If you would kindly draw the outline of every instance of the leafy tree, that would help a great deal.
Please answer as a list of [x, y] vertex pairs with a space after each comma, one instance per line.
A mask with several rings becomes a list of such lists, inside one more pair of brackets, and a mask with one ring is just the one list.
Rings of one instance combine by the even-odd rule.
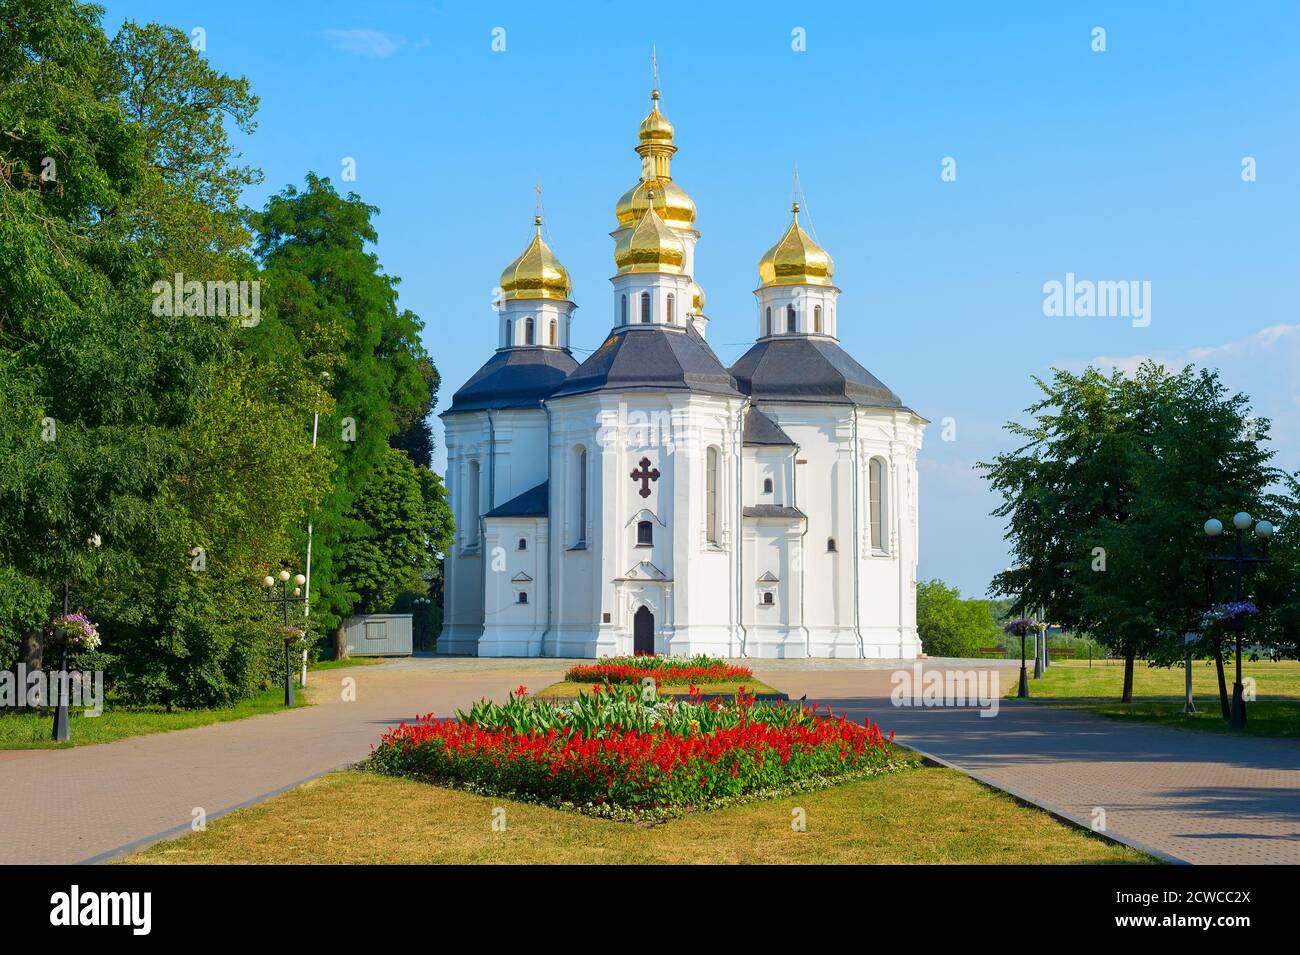
[[[1019, 566], [994, 577], [993, 590], [1014, 596], [1017, 613], [1039, 608], [1050, 621], [1090, 634], [1126, 661], [1122, 700], [1131, 702], [1134, 664], [1140, 654], [1164, 664], [1181, 658], [1181, 635], [1192, 629], [1205, 605], [1202, 522], [1209, 516], [1247, 508], [1258, 514], [1292, 513], [1295, 502], [1268, 489], [1289, 478], [1269, 465], [1274, 452], [1263, 446], [1268, 434], [1268, 421], [1249, 421], [1247, 397], [1228, 394], [1214, 372], [1186, 368], [1176, 374], [1148, 361], [1131, 378], [1116, 370], [1108, 377], [1092, 367], [1079, 376], [1058, 370], [1050, 383], [1035, 378], [1045, 397], [1028, 409], [1034, 423], [1006, 425], [1027, 443], [983, 466], [1004, 501], [994, 513], [1008, 519], [1008, 537]], [[1222, 665], [1218, 646], [1208, 649]]]
[[998, 645], [1000, 635], [995, 625], [990, 601], [975, 599], [963, 599], [958, 589], [946, 586], [940, 579], [919, 583], [917, 590], [917, 621], [918, 635], [924, 650], [929, 656], [956, 657], [975, 657], [982, 648]]

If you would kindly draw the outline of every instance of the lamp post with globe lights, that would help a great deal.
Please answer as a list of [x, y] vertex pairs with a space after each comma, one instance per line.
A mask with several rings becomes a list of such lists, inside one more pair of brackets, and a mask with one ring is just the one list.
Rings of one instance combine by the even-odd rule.
[[[1234, 516], [1235, 541], [1232, 553], [1224, 555], [1213, 552], [1224, 530], [1222, 522], [1212, 517], [1204, 523], [1203, 529], [1211, 544], [1212, 551], [1203, 558], [1211, 568], [1216, 561], [1229, 564], [1235, 579], [1235, 598], [1239, 607], [1231, 618], [1236, 634], [1236, 666], [1230, 720], [1231, 726], [1245, 728], [1247, 721], [1242, 679], [1242, 648], [1247, 610], [1244, 604], [1245, 576], [1251, 564], [1268, 562], [1267, 547], [1275, 529], [1268, 520], [1255, 521], [1249, 513], [1242, 511]], [[1258, 551], [1253, 553], [1247, 547], [1247, 532], [1254, 522], [1254, 535], [1258, 542]], [[1211, 595], [1213, 586], [1211, 577], [1209, 583]], [[1248, 612], [1255, 613], [1255, 608], [1251, 607]]]
[[288, 570], [281, 570], [276, 577], [268, 574], [262, 581], [269, 591], [267, 601], [281, 605], [284, 643], [284, 702], [286, 707], [292, 707], [295, 702], [293, 683], [292, 645], [298, 635], [289, 626], [289, 604], [306, 601], [301, 590], [307, 579], [301, 573], [291, 577], [295, 586], [291, 593], [289, 586], [291, 576]]

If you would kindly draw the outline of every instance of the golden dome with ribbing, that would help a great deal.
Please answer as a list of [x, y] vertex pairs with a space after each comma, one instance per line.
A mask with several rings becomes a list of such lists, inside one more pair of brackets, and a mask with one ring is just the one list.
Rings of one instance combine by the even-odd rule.
[[639, 222], [650, 205], [649, 195], [653, 191], [655, 211], [666, 224], [676, 228], [692, 228], [696, 215], [696, 206], [688, 194], [670, 180], [657, 179], [648, 181], [643, 179], [630, 189], [620, 198], [616, 207], [616, 214], [620, 227], [627, 227]]
[[706, 301], [705, 293], [698, 283], [692, 282], [690, 288], [691, 299], [692, 303], [691, 310], [693, 314], [702, 315]]
[[793, 217], [792, 222], [780, 241], [765, 253], [759, 263], [760, 287], [792, 285], [810, 285], [831, 286], [834, 269], [832, 257], [808, 236], [798, 223], [799, 206], [796, 202], [792, 207]]
[[541, 216], [535, 216], [535, 235], [523, 253], [507, 266], [501, 275], [500, 284], [504, 300], [533, 299], [567, 300], [571, 291], [571, 281], [568, 273], [541, 237]]
[[616, 245], [615, 258], [619, 274], [665, 272], [680, 273], [685, 259], [685, 250], [683, 244], [656, 213], [652, 204], [635, 228], [625, 232]]
[[659, 92], [656, 88], [652, 93], [652, 109], [639, 126], [638, 137], [642, 143], [657, 142], [671, 144], [674, 136], [674, 128], [668, 120], [658, 109]]

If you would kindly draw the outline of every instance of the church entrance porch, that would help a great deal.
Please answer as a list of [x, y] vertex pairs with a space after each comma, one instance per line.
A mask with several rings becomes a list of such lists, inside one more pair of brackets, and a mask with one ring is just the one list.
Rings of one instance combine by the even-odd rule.
[[654, 641], [654, 616], [648, 607], [641, 606], [634, 615], [633, 638], [633, 654], [653, 654], [655, 650]]

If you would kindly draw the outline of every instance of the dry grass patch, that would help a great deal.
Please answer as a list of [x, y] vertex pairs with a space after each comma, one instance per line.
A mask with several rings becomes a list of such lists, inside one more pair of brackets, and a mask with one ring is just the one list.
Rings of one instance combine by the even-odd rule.
[[[130, 863], [347, 863], [508, 863], [513, 864], [682, 863], [1151, 863], [1147, 856], [1067, 826], [949, 769], [926, 767], [844, 784], [825, 790], [702, 813], [648, 828], [353, 770], [330, 774], [266, 802], [210, 822], [206, 831], [151, 847], [124, 860]], [[807, 832], [791, 830], [792, 810], [800, 806], [806, 812]], [[506, 809], [506, 831], [492, 831], [493, 808]]]

